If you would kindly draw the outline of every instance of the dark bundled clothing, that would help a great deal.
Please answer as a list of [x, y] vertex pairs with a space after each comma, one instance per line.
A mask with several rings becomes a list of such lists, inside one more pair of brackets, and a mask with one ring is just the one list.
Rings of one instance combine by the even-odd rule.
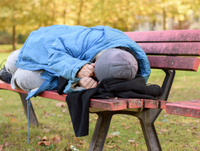
[[89, 123], [89, 108], [90, 100], [91, 98], [102, 99], [119, 97], [120, 98], [132, 98], [153, 99], [158, 99], [156, 98], [162, 95], [162, 89], [157, 85], [152, 85], [146, 86], [145, 81], [145, 79], [141, 76], [137, 76], [137, 77], [131, 80], [117, 79], [105, 79], [100, 82], [96, 88], [91, 89], [87, 89], [79, 92], [68, 94], [66, 98], [66, 102], [67, 102], [72, 122], [75, 133], [77, 137], [88, 135]]

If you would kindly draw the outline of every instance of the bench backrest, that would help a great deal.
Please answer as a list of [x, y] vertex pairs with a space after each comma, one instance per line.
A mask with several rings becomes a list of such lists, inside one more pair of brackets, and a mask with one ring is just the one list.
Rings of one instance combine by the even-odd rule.
[[185, 70], [193, 71], [197, 71], [199, 66], [200, 60], [197, 56], [200, 56], [200, 30], [177, 30], [173, 31], [156, 31], [134, 32], [125, 32], [125, 34], [135, 41], [141, 46], [148, 56], [149, 61], [151, 66], [151, 68], [166, 69]]

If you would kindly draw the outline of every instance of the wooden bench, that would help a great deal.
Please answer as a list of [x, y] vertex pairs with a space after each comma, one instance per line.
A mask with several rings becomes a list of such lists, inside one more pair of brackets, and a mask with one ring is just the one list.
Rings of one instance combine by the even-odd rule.
[[[156, 130], [154, 126], [154, 122], [157, 118], [162, 110], [162, 109], [166, 109], [167, 113], [187, 116], [188, 114], [187, 110], [179, 110], [178, 107], [183, 106], [191, 107], [191, 111], [193, 117], [199, 117], [200, 108], [194, 108], [191, 106], [195, 105], [200, 104], [200, 101], [195, 101], [176, 103], [167, 103], [167, 101], [170, 91], [175, 75], [175, 70], [197, 71], [199, 66], [200, 60], [198, 57], [200, 54], [200, 30], [178, 30], [174, 31], [162, 31], [140, 32], [125, 32], [131, 39], [135, 41], [141, 46], [148, 56], [149, 61], [152, 69], [160, 69], [164, 71], [165, 75], [162, 85], [164, 92], [159, 100], [151, 100], [143, 99], [125, 98], [103, 99], [91, 99], [90, 104], [90, 113], [97, 113], [98, 118], [89, 149], [91, 151], [102, 151], [106, 137], [113, 114], [125, 114], [134, 116], [138, 118], [140, 122], [147, 147], [149, 151], [158, 151], [162, 150], [157, 134]], [[24, 107], [25, 112], [27, 113], [27, 103], [26, 99], [27, 93], [23, 91], [19, 90], [13, 90], [10, 86], [10, 84], [0, 83], [0, 88], [17, 92], [20, 96]], [[56, 100], [61, 101], [65, 101], [66, 95], [59, 95], [54, 91], [45, 91], [39, 95], [39, 96]], [[32, 104], [29, 108], [29, 113], [30, 123], [33, 125], [38, 126], [38, 121], [35, 115], [34, 110]]]

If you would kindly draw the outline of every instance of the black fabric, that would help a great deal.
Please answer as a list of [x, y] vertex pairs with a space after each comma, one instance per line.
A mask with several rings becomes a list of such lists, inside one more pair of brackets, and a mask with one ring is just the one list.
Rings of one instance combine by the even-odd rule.
[[59, 95], [63, 94], [63, 90], [64, 90], [66, 85], [68, 85], [68, 81], [70, 81], [64, 78], [65, 77], [60, 76], [58, 80], [58, 88], [57, 92]]
[[73, 93], [67, 95], [66, 100], [70, 114], [74, 130], [77, 137], [88, 135], [89, 123], [89, 107], [90, 99], [93, 98], [99, 99], [100, 98], [104, 99], [109, 98], [119, 97], [120, 98], [132, 98], [153, 99], [157, 99], [157, 97], [161, 96], [162, 92], [162, 89], [157, 85], [152, 85], [146, 86], [145, 81], [145, 79], [141, 76], [137, 76], [137, 77], [131, 80], [117, 79], [104, 79], [96, 88], [84, 90], [79, 92]]

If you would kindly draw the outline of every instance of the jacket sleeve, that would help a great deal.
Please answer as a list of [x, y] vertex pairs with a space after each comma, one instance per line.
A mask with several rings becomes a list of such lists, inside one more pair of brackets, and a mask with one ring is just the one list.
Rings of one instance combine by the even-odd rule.
[[[52, 45], [48, 52], [48, 65], [50, 69], [54, 71], [61, 76], [69, 80], [70, 80], [70, 85], [72, 85], [80, 80], [80, 78], [76, 78], [76, 76], [77, 72], [86, 64], [91, 62], [85, 60], [81, 60], [77, 58], [78, 54], [76, 58], [72, 52], [79, 52], [79, 51], [75, 44], [72, 43], [72, 41], [67, 42], [72, 44], [68, 45], [70, 46], [66, 45], [62, 38], [57, 38], [53, 44]], [[72, 89], [71, 91], [73, 91]]]

